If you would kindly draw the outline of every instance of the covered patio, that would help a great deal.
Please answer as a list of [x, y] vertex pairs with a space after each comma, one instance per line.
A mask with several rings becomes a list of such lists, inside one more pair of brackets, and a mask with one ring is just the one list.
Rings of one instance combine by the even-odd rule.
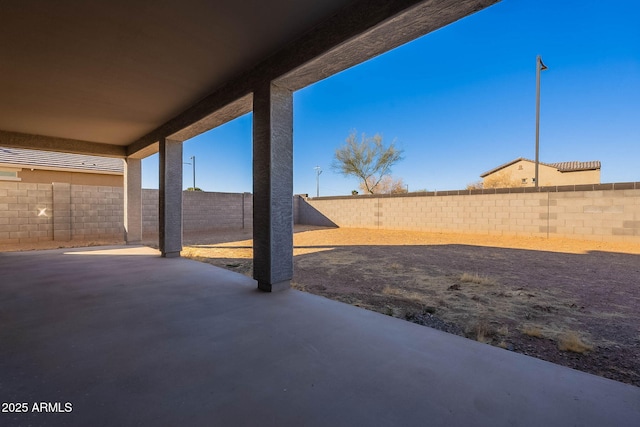
[[[125, 162], [124, 207], [124, 239], [131, 244], [142, 242], [141, 159], [159, 153], [159, 246], [162, 257], [178, 257], [182, 248], [182, 196], [183, 142], [252, 111], [253, 115], [253, 211], [254, 277], [260, 290], [270, 292], [289, 288], [292, 276], [293, 190], [293, 96], [294, 92], [490, 6], [499, 0], [408, 0], [389, 2], [385, 0], [331, 0], [309, 4], [284, 0], [274, 0], [248, 5], [229, 0], [212, 2], [204, 0], [151, 3], [119, 0], [96, 3], [32, 1], [3, 5], [3, 35], [0, 39], [0, 93], [4, 94], [0, 109], [0, 146], [44, 150], [122, 158]], [[69, 240], [69, 233], [61, 233], [53, 239]], [[54, 223], [68, 218], [53, 218]]]
[[3, 402], [58, 402], [72, 404], [71, 413], [0, 413], [1, 425], [181, 425], [350, 426], [357, 425], [536, 426], [636, 426], [640, 418], [640, 388], [601, 378], [338, 302], [294, 290], [270, 294], [256, 290], [255, 282], [244, 276], [185, 258], [162, 259], [157, 251], [143, 246], [124, 246], [63, 249], [0, 254], [2, 327], [0, 331], [0, 389]]
[[[498, 0], [333, 0], [313, 3], [277, 0], [247, 4], [232, 1], [88, 2], [37, 0], [4, 4], [0, 46], [0, 142], [1, 146], [116, 157], [125, 161], [124, 235], [129, 246], [0, 253], [0, 393], [2, 403], [28, 403], [27, 413], [0, 412], [0, 425], [266, 425], [281, 426], [314, 425], [638, 425], [640, 418], [640, 389], [582, 373], [288, 288], [292, 275], [293, 92], [480, 10]], [[249, 112], [253, 112], [254, 279], [179, 257], [182, 246], [182, 142]], [[141, 192], [141, 159], [159, 152], [159, 252], [142, 246]], [[48, 412], [33, 411], [43, 401]]]

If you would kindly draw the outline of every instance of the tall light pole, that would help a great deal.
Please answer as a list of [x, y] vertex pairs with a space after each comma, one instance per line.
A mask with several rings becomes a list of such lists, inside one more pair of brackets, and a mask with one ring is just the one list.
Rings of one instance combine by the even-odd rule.
[[316, 197], [319, 197], [319, 177], [322, 172], [322, 171], [321, 167], [317, 166], [313, 168], [316, 172], [316, 187], [317, 192], [316, 193]]
[[196, 155], [192, 156], [189, 158], [193, 161], [191, 163], [185, 162], [183, 163], [189, 165], [193, 166], [192, 167], [193, 177], [193, 185], [192, 189], [194, 192], [196, 188], [195, 184], [196, 184], [195, 176], [196, 178], [196, 161], [195, 156]]
[[193, 181], [193, 191], [196, 191], [196, 160], [195, 155], [193, 156], [191, 156], [192, 163]]
[[541, 71], [548, 69], [543, 62], [541, 57], [539, 54], [536, 59], [536, 113], [535, 156], [535, 187], [539, 187], [539, 127], [540, 105], [540, 77]]

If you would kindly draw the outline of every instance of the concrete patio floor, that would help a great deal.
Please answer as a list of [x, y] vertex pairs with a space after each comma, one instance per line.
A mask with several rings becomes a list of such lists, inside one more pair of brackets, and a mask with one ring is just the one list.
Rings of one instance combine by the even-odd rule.
[[[255, 282], [243, 276], [189, 259], [161, 259], [156, 251], [145, 247], [94, 247], [0, 254], [0, 402], [28, 402], [29, 413], [0, 413], [0, 425], [131, 426], [253, 426], [507, 426], [640, 426], [640, 388], [608, 380], [295, 290], [272, 294], [257, 292]], [[31, 412], [33, 402], [71, 403], [72, 412], [48, 413]]]

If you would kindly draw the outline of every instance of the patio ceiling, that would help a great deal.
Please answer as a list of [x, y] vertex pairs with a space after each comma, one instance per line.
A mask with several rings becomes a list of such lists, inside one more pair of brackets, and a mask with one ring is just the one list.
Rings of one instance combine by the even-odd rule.
[[73, 0], [2, 1], [3, 24], [0, 28], [0, 143], [6, 146], [44, 149], [121, 157], [138, 153], [150, 154], [159, 138], [171, 136], [184, 140], [251, 110], [251, 93], [260, 80], [276, 80], [294, 90], [312, 83], [488, 6], [498, 0], [365, 1], [327, 0], [320, 2], [281, 0], [242, 2], [227, 0], [78, 2]]

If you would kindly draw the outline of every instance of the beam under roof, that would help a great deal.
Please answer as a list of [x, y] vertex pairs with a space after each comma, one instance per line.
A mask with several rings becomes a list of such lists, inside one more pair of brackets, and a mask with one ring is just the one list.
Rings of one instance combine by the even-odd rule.
[[398, 0], [391, 2], [387, 0], [358, 0], [308, 32], [296, 41], [265, 60], [252, 69], [238, 76], [216, 90], [190, 108], [128, 146], [127, 155], [135, 155], [165, 137], [186, 140], [251, 111], [252, 105], [251, 92], [261, 84], [270, 81], [293, 90], [300, 89], [390, 50], [496, 3], [501, 0]]
[[[5, 31], [4, 47], [8, 49], [0, 67], [6, 75], [4, 87], [10, 89], [14, 80], [19, 83], [3, 108], [14, 115], [5, 117], [0, 143], [6, 146], [116, 157], [144, 157], [157, 152], [159, 139], [166, 138], [184, 141], [253, 110], [253, 90], [269, 82], [293, 90], [300, 89], [360, 63], [491, 5], [500, 0], [333, 0], [310, 11], [300, 7], [287, 9], [287, 0], [274, 0], [240, 13], [232, 0], [221, 0], [217, 5], [201, 0], [190, 7], [173, 0], [160, 10], [150, 5], [134, 9], [128, 21], [125, 0], [101, 4], [94, 9], [90, 4], [74, 13], [72, 0], [51, 6], [42, 1], [7, 10], [17, 21], [0, 31]], [[203, 63], [199, 51], [210, 52], [223, 39], [225, 27], [208, 25], [210, 18], [224, 21], [222, 12], [235, 11], [230, 24], [246, 19], [254, 24], [233, 31], [234, 43], [241, 33], [245, 49], [253, 44], [262, 49], [244, 62], [225, 63], [235, 44], [227, 46]], [[182, 13], [183, 23], [195, 22], [192, 31], [166, 32], [160, 38], [148, 20], [140, 23], [140, 17], [149, 12], [161, 23], [177, 12]], [[277, 22], [283, 25], [291, 21], [291, 28], [278, 31], [257, 17], [270, 8], [281, 12], [290, 10], [292, 15], [278, 15]], [[43, 24], [20, 38], [21, 25]], [[228, 71], [225, 75], [214, 67], [218, 62]], [[128, 140], [141, 132], [148, 132], [135, 140]], [[117, 43], [120, 39], [130, 41], [122, 46]], [[186, 48], [190, 55], [179, 55]], [[110, 27], [112, 21], [123, 25]], [[337, 10], [342, 1], [347, 6]], [[220, 27], [221, 32], [207, 30]], [[12, 117], [20, 122], [13, 126]], [[297, 37], [288, 42], [287, 36]]]
[[31, 149], [68, 153], [100, 156], [105, 157], [126, 158], [126, 147], [117, 145], [99, 143], [72, 139], [54, 137], [13, 132], [4, 131], [0, 130], [0, 137], [1, 145], [5, 147]]

